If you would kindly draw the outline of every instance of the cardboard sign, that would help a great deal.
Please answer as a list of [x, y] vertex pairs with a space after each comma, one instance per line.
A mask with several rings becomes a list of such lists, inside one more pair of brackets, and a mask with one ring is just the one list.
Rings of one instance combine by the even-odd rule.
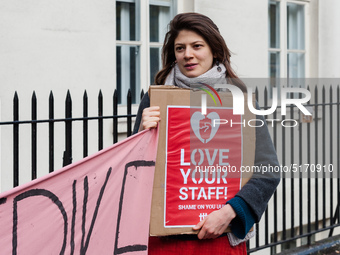
[[[201, 114], [200, 99], [201, 91], [195, 92], [171, 86], [152, 86], [149, 92], [150, 94], [151, 105], [158, 105], [161, 109], [160, 131], [153, 192], [150, 228], [150, 234], [157, 236], [180, 234], [194, 234], [192, 227], [214, 210], [222, 208], [228, 200], [235, 196], [245, 182], [250, 178], [250, 174], [245, 175], [240, 172], [241, 165], [252, 165], [254, 161], [255, 141], [255, 129], [243, 125], [245, 119], [255, 118], [249, 111], [242, 115], [233, 115], [231, 94], [226, 92], [219, 93], [222, 101], [222, 107], [214, 107], [209, 101], [206, 115]], [[229, 124], [214, 123], [215, 119], [227, 119]], [[191, 93], [197, 93], [194, 97]]]

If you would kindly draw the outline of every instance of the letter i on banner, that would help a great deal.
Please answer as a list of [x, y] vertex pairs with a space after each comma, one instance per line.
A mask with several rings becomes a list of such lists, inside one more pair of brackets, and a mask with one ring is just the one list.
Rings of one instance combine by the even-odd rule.
[[[117, 221], [115, 248], [114, 255], [129, 252], [140, 252], [137, 254], [147, 254], [147, 245], [148, 241], [145, 236], [138, 234], [140, 233], [139, 229], [147, 229], [149, 226], [148, 222], [144, 220], [144, 214], [150, 210], [151, 196], [140, 199], [132, 192], [126, 193], [125, 190], [139, 190], [143, 187], [147, 187], [152, 188], [153, 180], [149, 178], [142, 172], [151, 171], [150, 167], [154, 166], [156, 162], [150, 161], [134, 161], [126, 165], [121, 192], [121, 196]], [[141, 212], [138, 214], [134, 213], [137, 211]], [[129, 202], [122, 202], [127, 201]]]

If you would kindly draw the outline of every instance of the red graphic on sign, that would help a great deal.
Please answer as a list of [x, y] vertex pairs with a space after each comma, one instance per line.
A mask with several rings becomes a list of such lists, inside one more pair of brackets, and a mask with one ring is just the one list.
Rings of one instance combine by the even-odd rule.
[[193, 226], [213, 211], [219, 209], [239, 191], [241, 186], [241, 176], [240, 169], [242, 162], [242, 130], [243, 124], [241, 115], [233, 115], [232, 109], [228, 108], [208, 108], [206, 117], [201, 114], [200, 108], [191, 108], [183, 106], [168, 106], [167, 123], [167, 151], [166, 174], [165, 211], [164, 227], [174, 227]]

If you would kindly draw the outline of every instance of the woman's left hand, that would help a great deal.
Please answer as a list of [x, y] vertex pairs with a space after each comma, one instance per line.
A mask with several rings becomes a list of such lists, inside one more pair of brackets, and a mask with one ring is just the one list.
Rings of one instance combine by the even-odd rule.
[[195, 226], [192, 228], [195, 230], [200, 230], [198, 234], [198, 238], [201, 239], [211, 239], [216, 238], [222, 234], [223, 234], [229, 225], [232, 219], [236, 218], [236, 214], [233, 208], [228, 204], [218, 210], [214, 211], [207, 216], [206, 218], [201, 221]]

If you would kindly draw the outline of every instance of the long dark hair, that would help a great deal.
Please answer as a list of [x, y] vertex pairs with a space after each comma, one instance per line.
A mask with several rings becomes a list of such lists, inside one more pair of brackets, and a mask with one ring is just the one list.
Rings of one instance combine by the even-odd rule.
[[206, 16], [198, 13], [183, 13], [175, 16], [169, 25], [169, 31], [166, 33], [162, 50], [162, 64], [163, 68], [155, 75], [155, 84], [161, 85], [164, 84], [166, 78], [172, 68], [172, 66], [176, 59], [175, 57], [174, 44], [176, 38], [181, 30], [189, 30], [194, 32], [203, 37], [210, 47], [214, 56], [216, 61], [224, 64], [226, 68], [226, 77], [229, 83], [238, 86], [243, 91], [247, 90], [242, 81], [238, 79], [237, 75], [232, 69], [230, 63], [230, 52], [223, 38], [220, 33], [218, 28], [212, 20]]

